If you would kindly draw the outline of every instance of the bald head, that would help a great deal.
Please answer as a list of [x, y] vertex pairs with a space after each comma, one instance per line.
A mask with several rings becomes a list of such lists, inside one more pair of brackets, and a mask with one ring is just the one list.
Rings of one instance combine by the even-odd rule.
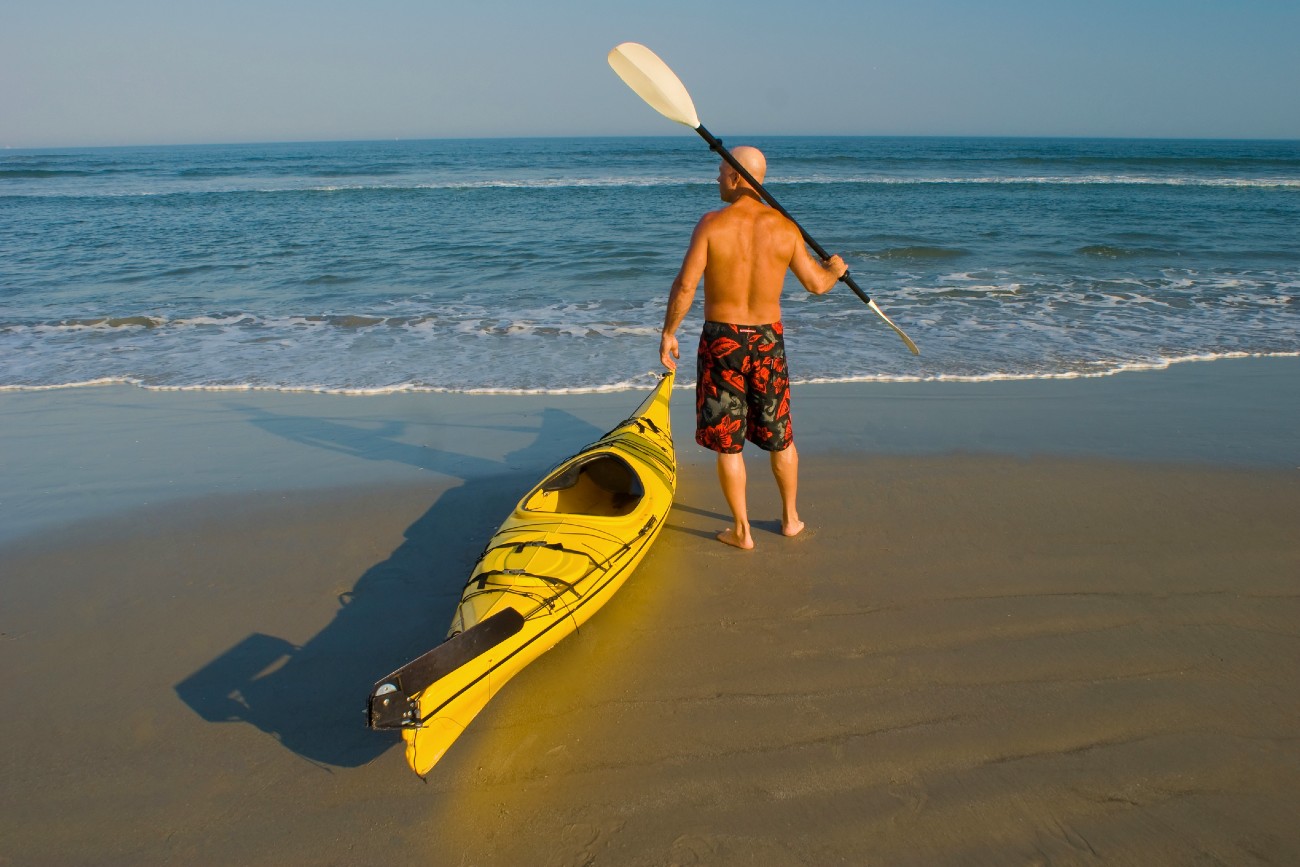
[[[757, 199], [760, 195], [758, 191], [751, 188], [747, 181], [724, 159], [720, 164], [718, 177], [720, 197], [729, 204], [741, 197], [749, 196]], [[763, 182], [766, 172], [766, 161], [764, 155], [756, 148], [748, 146], [737, 146], [731, 153], [735, 160], [759, 183]]]
[[767, 166], [765, 157], [761, 151], [751, 146], [738, 146], [731, 153], [741, 165], [760, 183], [764, 182]]

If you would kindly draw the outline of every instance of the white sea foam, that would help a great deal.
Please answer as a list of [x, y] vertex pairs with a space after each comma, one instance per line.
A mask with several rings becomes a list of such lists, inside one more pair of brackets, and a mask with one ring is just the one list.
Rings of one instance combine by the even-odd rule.
[[[273, 315], [235, 311], [167, 317], [154, 312], [118, 317], [76, 317], [46, 322], [0, 324], [0, 384], [16, 389], [118, 381], [156, 389], [259, 389], [348, 393], [419, 391], [546, 393], [618, 389], [636, 373], [636, 359], [655, 354], [662, 303], [560, 302], [516, 309], [504, 315], [466, 299], [431, 309], [423, 299], [345, 312]], [[1288, 353], [1297, 347], [1294, 295], [1259, 275], [1223, 274], [1209, 276], [1168, 271], [1159, 279], [1076, 278], [1056, 286], [985, 272], [949, 274], [936, 285], [906, 283], [891, 290], [881, 302], [923, 347], [919, 360], [898, 353], [889, 335], [851, 296], [792, 296], [786, 323], [793, 335], [792, 368], [797, 381], [981, 381], [1002, 379], [1075, 378], [1166, 365], [1169, 359]]]
[[[0, 385], [0, 392], [37, 392], [118, 386], [128, 386], [155, 392], [258, 392], [319, 394], [363, 397], [402, 394], [449, 394], [514, 396], [599, 394], [641, 390], [656, 382], [660, 371], [648, 371], [641, 375], [595, 385], [568, 387], [514, 387], [500, 386], [448, 387], [409, 382], [371, 387], [312, 385], [272, 385], [252, 383], [234, 383], [183, 385], [152, 384], [135, 377], [105, 377], [81, 381], [36, 385]], [[1236, 352], [1210, 353], [1125, 362], [1093, 362], [1097, 369], [1034, 373], [993, 372], [969, 375], [943, 373], [926, 375], [884, 374], [861, 374], [836, 377], [822, 376], [791, 379], [793, 385], [955, 383], [975, 384], [1001, 382], [1053, 381], [1104, 378], [1129, 373], [1167, 370], [1176, 365], [1248, 358], [1300, 358], [1300, 351]], [[690, 370], [684, 370], [677, 385], [678, 390], [694, 388]]]
[[1015, 381], [1042, 381], [1104, 378], [1126, 373], [1166, 370], [1178, 364], [1198, 363], [1247, 358], [1300, 358], [1300, 351], [1251, 353], [1241, 352], [1208, 353], [1155, 359], [1147, 361], [1115, 362], [1094, 362], [1098, 369], [1035, 373], [989, 373], [973, 375], [949, 374], [938, 374], [919, 376], [895, 375], [858, 375], [839, 377], [818, 377], [791, 380], [796, 384], [877, 383], [920, 383], [924, 382], [981, 383]]

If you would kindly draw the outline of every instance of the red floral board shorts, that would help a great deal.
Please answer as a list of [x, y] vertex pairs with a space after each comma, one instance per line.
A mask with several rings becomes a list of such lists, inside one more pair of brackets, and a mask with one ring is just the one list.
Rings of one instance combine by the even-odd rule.
[[697, 353], [696, 442], [718, 453], [732, 454], [741, 452], [745, 438], [766, 451], [781, 451], [792, 443], [789, 385], [781, 322], [765, 325], [736, 325], [710, 321], [704, 323]]

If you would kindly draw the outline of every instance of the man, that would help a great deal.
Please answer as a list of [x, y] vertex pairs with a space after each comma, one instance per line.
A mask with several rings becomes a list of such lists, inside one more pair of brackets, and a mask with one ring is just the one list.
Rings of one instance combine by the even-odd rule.
[[[819, 263], [810, 256], [794, 223], [763, 203], [760, 195], [724, 160], [718, 176], [719, 194], [728, 206], [704, 215], [698, 223], [670, 293], [660, 345], [661, 363], [673, 371], [680, 354], [676, 334], [693, 302], [699, 281], [704, 278], [704, 325], [697, 354], [697, 443], [718, 453], [717, 472], [735, 523], [718, 534], [719, 541], [747, 550], [754, 547], [746, 504], [746, 472], [741, 452], [746, 438], [768, 452], [782, 502], [782, 533], [794, 537], [805, 528], [796, 509], [798, 459], [790, 425], [788, 375], [786, 370], [779, 303], [786, 271], [791, 270], [808, 291], [818, 295], [828, 292], [848, 268], [838, 255]], [[736, 147], [732, 154], [760, 184], [766, 175], [766, 159], [753, 147]]]

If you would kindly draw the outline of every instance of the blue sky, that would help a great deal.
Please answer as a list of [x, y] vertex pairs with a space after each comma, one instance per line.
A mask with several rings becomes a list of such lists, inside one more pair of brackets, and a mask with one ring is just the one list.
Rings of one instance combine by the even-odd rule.
[[705, 125], [719, 134], [995, 135], [1300, 138], [1300, 3], [1295, 0], [982, 0], [752, 2], [573, 0], [457, 0], [256, 0], [120, 0], [7, 0], [0, 48], [0, 146], [20, 147], [498, 136], [688, 134], [645, 107], [607, 68], [604, 54], [621, 40], [643, 41], [662, 56], [686, 82]]

